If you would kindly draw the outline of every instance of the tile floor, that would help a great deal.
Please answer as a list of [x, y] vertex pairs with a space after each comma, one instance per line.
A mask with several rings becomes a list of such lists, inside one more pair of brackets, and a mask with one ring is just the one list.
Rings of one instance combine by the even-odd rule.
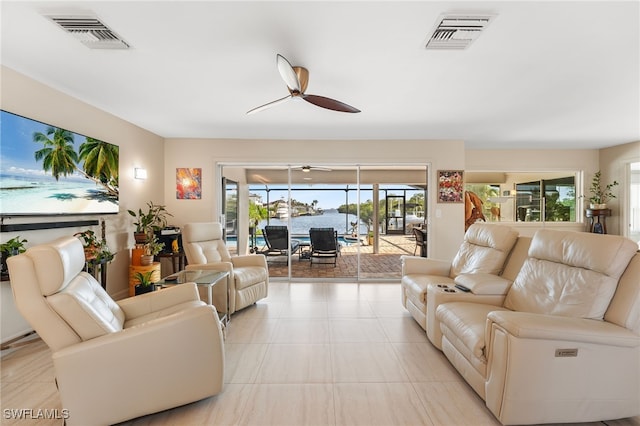
[[[456, 425], [499, 425], [482, 401], [465, 383], [440, 352], [429, 343], [424, 332], [411, 318], [401, 305], [399, 283], [302, 283], [272, 282], [268, 298], [234, 315], [227, 334], [225, 388], [221, 394], [195, 403], [129, 421], [121, 425]], [[26, 407], [61, 408], [55, 389], [49, 350], [40, 342], [2, 353], [2, 408]], [[61, 421], [14, 422], [3, 418], [2, 424], [60, 425]], [[609, 421], [607, 425], [640, 425], [640, 418]]]

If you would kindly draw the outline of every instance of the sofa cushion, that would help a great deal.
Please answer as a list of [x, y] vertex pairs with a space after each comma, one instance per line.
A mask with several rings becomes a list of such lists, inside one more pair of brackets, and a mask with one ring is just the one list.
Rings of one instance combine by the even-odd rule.
[[563, 316], [598, 319], [602, 319], [614, 294], [619, 278], [637, 249], [637, 244], [628, 239], [618, 236], [566, 231], [539, 230], [533, 237], [527, 259], [507, 295], [504, 306], [511, 310]]
[[510, 251], [514, 245], [518, 237], [518, 232], [508, 226], [492, 224], [484, 224], [476, 223], [471, 226], [465, 234], [464, 240], [460, 248], [452, 262], [451, 278], [463, 273], [485, 273], [499, 275], [502, 271], [506, 259]]
[[86, 272], [82, 272], [75, 277], [62, 289], [56, 293], [47, 297], [48, 303], [55, 312], [68, 323], [82, 340], [86, 340], [122, 330], [125, 319], [124, 312], [108, 295], [91, 275]]
[[506, 310], [505, 308], [481, 303], [459, 302], [450, 302], [438, 306], [436, 313], [436, 317], [440, 322], [440, 327], [443, 335], [462, 357], [466, 359], [482, 376], [486, 376], [486, 369], [487, 361], [485, 351], [485, 332], [487, 315], [491, 312], [496, 311], [502, 311]]

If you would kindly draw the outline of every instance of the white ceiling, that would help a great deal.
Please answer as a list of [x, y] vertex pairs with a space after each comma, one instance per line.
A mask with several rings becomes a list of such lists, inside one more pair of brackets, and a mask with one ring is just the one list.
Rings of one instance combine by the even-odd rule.
[[[202, 1], [100, 1], [1, 1], [1, 64], [164, 137], [291, 139], [438, 139], [464, 140], [468, 149], [510, 148], [599, 148], [640, 140], [640, 68], [639, 1], [583, 1], [553, 2], [418, 1], [290, 2]], [[422, 46], [441, 13], [478, 11], [498, 15], [470, 48], [460, 51], [428, 51]], [[245, 111], [289, 94], [276, 68], [276, 53], [311, 71], [308, 92], [336, 99], [363, 110], [357, 115], [325, 110], [303, 101], [292, 101], [250, 116]], [[129, 50], [91, 50], [43, 17], [47, 13], [93, 13], [131, 45]]]

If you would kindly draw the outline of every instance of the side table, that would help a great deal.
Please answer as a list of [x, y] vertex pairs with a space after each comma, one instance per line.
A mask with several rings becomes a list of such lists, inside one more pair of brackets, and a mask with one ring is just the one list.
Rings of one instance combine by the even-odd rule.
[[103, 259], [99, 261], [94, 259], [95, 260], [90, 260], [85, 263], [85, 271], [91, 273], [94, 277], [94, 278], [98, 279], [98, 269], [100, 274], [100, 283], [102, 287], [106, 290], [107, 280], [107, 273], [108, 263], [112, 260]]
[[221, 312], [216, 309], [219, 313], [219, 317], [222, 324], [225, 328], [230, 321], [230, 291], [228, 282], [229, 278], [229, 272], [225, 271], [209, 270], [184, 270], [166, 277], [155, 284], [164, 287], [190, 282], [194, 282], [198, 287], [203, 286], [207, 288], [207, 303], [213, 306], [213, 287], [225, 283], [226, 303], [225, 311]]
[[594, 233], [607, 234], [606, 223], [606, 217], [611, 215], [611, 209], [586, 209], [585, 212], [586, 217], [589, 219], [589, 232]]
[[182, 251], [174, 252], [160, 253], [155, 256], [154, 260], [160, 262], [164, 257], [170, 260], [172, 268], [172, 274], [185, 269], [186, 261], [186, 256], [183, 250]]

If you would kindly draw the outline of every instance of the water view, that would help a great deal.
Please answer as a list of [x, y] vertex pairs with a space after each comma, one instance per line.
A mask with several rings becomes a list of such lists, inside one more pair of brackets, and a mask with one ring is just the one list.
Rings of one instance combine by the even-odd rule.
[[[351, 223], [355, 223], [357, 219], [356, 215], [341, 213], [334, 209], [324, 210], [322, 215], [291, 217], [291, 235], [308, 235], [310, 227], [331, 227], [335, 229], [339, 235], [352, 233], [352, 227]], [[259, 229], [263, 229], [267, 224], [272, 225], [287, 225], [289, 220], [285, 219], [272, 218], [268, 220], [262, 220], [259, 225]], [[366, 235], [367, 230], [366, 225], [359, 223], [359, 234]]]

